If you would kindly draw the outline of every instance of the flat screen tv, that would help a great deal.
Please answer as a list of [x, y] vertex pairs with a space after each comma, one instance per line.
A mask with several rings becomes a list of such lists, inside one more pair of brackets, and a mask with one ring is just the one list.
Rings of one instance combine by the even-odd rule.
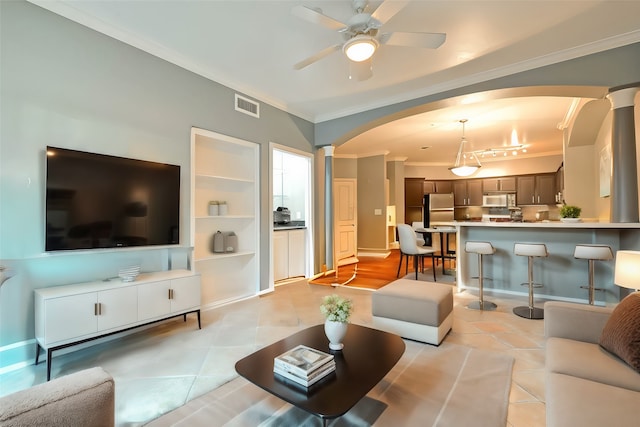
[[180, 166], [53, 147], [47, 147], [46, 166], [46, 217], [45, 250], [50, 251], [127, 247], [179, 244], [180, 178]]

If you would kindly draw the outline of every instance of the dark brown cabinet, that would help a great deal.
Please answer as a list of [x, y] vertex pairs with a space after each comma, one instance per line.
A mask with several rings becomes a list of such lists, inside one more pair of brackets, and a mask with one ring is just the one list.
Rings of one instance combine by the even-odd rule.
[[516, 192], [516, 177], [503, 177], [501, 178], [487, 178], [482, 180], [483, 190], [484, 193], [491, 192]]
[[440, 194], [448, 194], [453, 193], [453, 185], [452, 181], [436, 181], [435, 184], [435, 193]]
[[423, 189], [424, 179], [416, 178], [405, 178], [405, 207], [422, 207], [424, 191]]
[[424, 181], [423, 187], [424, 191], [424, 194], [447, 194], [453, 192], [453, 182], [444, 180], [442, 181]]
[[472, 180], [458, 180], [453, 182], [454, 204], [456, 206], [482, 206], [482, 199], [483, 191], [482, 180], [478, 179], [474, 179]]
[[405, 178], [405, 215], [404, 222], [407, 224], [412, 224], [413, 222], [422, 220], [422, 209], [424, 190], [424, 186], [425, 180], [421, 178]]
[[534, 205], [555, 204], [556, 184], [556, 177], [554, 172], [548, 174], [517, 176], [517, 194], [516, 196], [518, 205]]

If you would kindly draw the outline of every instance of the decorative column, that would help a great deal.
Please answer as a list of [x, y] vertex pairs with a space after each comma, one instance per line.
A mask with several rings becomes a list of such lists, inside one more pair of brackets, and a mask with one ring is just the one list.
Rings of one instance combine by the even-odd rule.
[[333, 185], [333, 156], [335, 147], [331, 146], [324, 146], [325, 160], [325, 243], [325, 262], [328, 270], [332, 270], [334, 267], [334, 218], [333, 212], [334, 208]]
[[634, 112], [634, 98], [639, 89], [637, 83], [632, 85], [611, 88], [607, 97], [612, 104], [613, 110], [612, 141], [612, 156], [613, 162], [612, 175], [611, 222], [630, 223], [639, 222], [636, 147]]

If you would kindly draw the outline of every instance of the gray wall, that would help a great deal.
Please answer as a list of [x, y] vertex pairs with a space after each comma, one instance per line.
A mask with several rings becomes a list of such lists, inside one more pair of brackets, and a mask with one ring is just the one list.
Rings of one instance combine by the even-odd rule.
[[[11, 266], [18, 274], [2, 287], [0, 298], [0, 347], [29, 340], [34, 337], [32, 289], [115, 276], [122, 262], [139, 262], [145, 272], [167, 268], [167, 250], [126, 250], [121, 252], [44, 254], [44, 223], [45, 147], [49, 145], [175, 164], [182, 166], [181, 245], [191, 246], [189, 233], [190, 203], [190, 128], [195, 126], [260, 144], [261, 256], [261, 288], [268, 287], [269, 256], [269, 198], [268, 143], [273, 142], [312, 153], [313, 124], [265, 104], [260, 105], [261, 118], [257, 119], [234, 111], [234, 91], [169, 63], [26, 2], [1, 1], [0, 6], [0, 70], [1, 104], [0, 174], [0, 264]], [[2, 352], [0, 368], [26, 359], [17, 351]], [[185, 260], [183, 254], [177, 254], [177, 262]], [[29, 346], [28, 359], [32, 357], [33, 348]]]

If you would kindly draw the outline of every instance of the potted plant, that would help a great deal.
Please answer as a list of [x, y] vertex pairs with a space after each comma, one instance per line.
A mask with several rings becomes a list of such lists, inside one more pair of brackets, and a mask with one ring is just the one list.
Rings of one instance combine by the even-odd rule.
[[579, 222], [580, 220], [581, 208], [577, 206], [571, 205], [563, 205], [560, 209], [560, 216], [562, 221], [567, 222]]
[[353, 308], [353, 304], [351, 300], [340, 296], [336, 294], [332, 294], [324, 297], [321, 305], [320, 310], [326, 319], [324, 329], [330, 343], [328, 347], [332, 350], [340, 350], [344, 347], [342, 340], [346, 334], [348, 322]]

